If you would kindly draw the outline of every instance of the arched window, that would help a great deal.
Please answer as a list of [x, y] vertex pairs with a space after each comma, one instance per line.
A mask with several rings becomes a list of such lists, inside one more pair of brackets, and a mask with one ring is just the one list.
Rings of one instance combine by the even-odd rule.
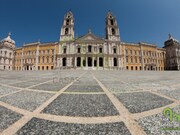
[[116, 54], [117, 50], [116, 52], [116, 48], [113, 48], [113, 53]]
[[104, 52], [101, 50], [103, 50], [101, 46], [99, 49], [99, 53], [100, 53]]
[[81, 58], [79, 56], [77, 59], [77, 67], [80, 67], [81, 65]]
[[77, 53], [81, 53], [81, 48], [79, 47], [78, 46]]
[[116, 29], [112, 28], [112, 35], [113, 35], [117, 34], [115, 32], [115, 30]]
[[66, 58], [63, 58], [62, 60], [63, 66], [66, 66]]
[[65, 28], [65, 35], [68, 35], [69, 31], [69, 29], [67, 28]]
[[69, 25], [70, 20], [68, 18], [66, 21], [66, 25]]
[[117, 58], [115, 58], [113, 60], [115, 68], [117, 65]]
[[103, 67], [103, 58], [100, 57], [99, 60], [99, 67]]
[[64, 48], [63, 51], [64, 54], [66, 54], [66, 48]]
[[114, 20], [112, 19], [110, 21], [112, 26], [113, 24], [114, 26]]

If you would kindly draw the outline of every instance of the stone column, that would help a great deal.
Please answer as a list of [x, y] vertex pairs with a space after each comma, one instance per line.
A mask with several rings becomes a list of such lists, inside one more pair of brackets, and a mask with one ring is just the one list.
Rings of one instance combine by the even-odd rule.
[[155, 56], [156, 60], [156, 66], [157, 72], [159, 70], [159, 66], [157, 53], [157, 47], [156, 49], [156, 53], [155, 51], [156, 57]]
[[56, 59], [57, 61], [56, 56], [56, 46], [55, 44], [54, 53], [53, 55], [52, 53], [53, 59], [54, 62], [53, 63], [54, 70], [56, 66]]
[[119, 59], [118, 57], [119, 61], [118, 59], [119, 65], [120, 70], [122, 66], [121, 59], [121, 45], [119, 45]]
[[62, 52], [62, 46], [59, 42], [59, 47], [58, 54], [61, 54]]
[[24, 53], [24, 49], [23, 47], [22, 51], [21, 64], [21, 70], [23, 70], [23, 62], [24, 62], [23, 58], [24, 56], [23, 51]]
[[57, 62], [57, 68], [61, 67], [60, 66], [60, 59], [58, 57]]
[[77, 57], [75, 57], [74, 64], [75, 67], [77, 67]]
[[86, 55], [86, 69], [88, 66], [88, 57]]
[[92, 58], [92, 66], [94, 69], [94, 55]]
[[109, 65], [109, 69], [111, 69], [111, 57], [109, 55], [108, 61]]
[[125, 46], [123, 46], [124, 50], [124, 70], [128, 70], [126, 68], [127, 65], [126, 56], [129, 56], [126, 54], [126, 50]]
[[97, 57], [97, 70], [99, 67], [99, 57]]
[[118, 66], [119, 69], [121, 66], [121, 62], [119, 56], [117, 59], [118, 64], [117, 62]]
[[144, 70], [144, 56], [142, 46], [140, 44], [141, 54], [141, 65], [143, 72]]
[[59, 64], [59, 68], [63, 67], [62, 66], [62, 58], [60, 58]]
[[36, 61], [35, 70], [38, 70], [38, 66], [39, 60], [38, 62], [39, 58], [38, 60], [39, 52], [39, 45], [37, 45], [36, 54]]
[[83, 57], [81, 57], [81, 69], [83, 66]]
[[105, 55], [103, 58], [103, 68], [105, 68]]
[[111, 64], [114, 69], [114, 59], [113, 61], [114, 58], [112, 56], [111, 60]]

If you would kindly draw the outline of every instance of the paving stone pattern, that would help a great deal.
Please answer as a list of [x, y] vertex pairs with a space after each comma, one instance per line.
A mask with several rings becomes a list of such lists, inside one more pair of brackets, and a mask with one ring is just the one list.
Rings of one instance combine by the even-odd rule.
[[145, 111], [146, 111], [157, 108], [168, 105], [168, 104], [172, 104], [173, 102], [173, 101], [166, 99], [162, 97], [160, 97], [154, 94], [147, 92], [137, 92], [133, 93], [127, 93], [115, 94], [115, 95], [124, 105], [131, 113], [139, 113]]
[[18, 131], [16, 135], [25, 135], [23, 134], [30, 135], [34, 134], [37, 135], [57, 135], [61, 134], [66, 135], [118, 135], [131, 135], [127, 128], [123, 122], [114, 123], [102, 124], [74, 124], [66, 123], [54, 122], [40, 119], [34, 118], [26, 124], [22, 129]]
[[1, 132], [9, 126], [14, 123], [22, 117], [22, 115], [14, 112], [10, 110], [5, 108], [5, 107], [0, 106], [0, 132]]
[[105, 116], [109, 116], [118, 115], [118, 113], [116, 109], [106, 95], [95, 95], [71, 94], [64, 94], [62, 95], [61, 95], [46, 108], [43, 111], [43, 113], [47, 113], [55, 115], [72, 116], [91, 117]]
[[[180, 122], [174, 121], [170, 122], [168, 118], [163, 115], [161, 107], [168, 106], [174, 110], [172, 111], [180, 115], [180, 82], [179, 84], [180, 76], [179, 72], [175, 72], [171, 71], [167, 72], [150, 71], [144, 72], [137, 72], [101, 70], [97, 71], [71, 70], [55, 70], [51, 71], [22, 71], [18, 72], [14, 71], [10, 72], [6, 71], [0, 72], [0, 133], [22, 135], [33, 135], [31, 134], [40, 135], [57, 135], [61, 134], [76, 135], [135, 135], [144, 133], [148, 135], [180, 135], [180, 130], [165, 131], [161, 128], [170, 127], [180, 127]], [[27, 117], [29, 119], [23, 119], [23, 116]], [[135, 131], [135, 126], [137, 133], [132, 133]], [[125, 118], [130, 115], [132, 117]], [[134, 121], [132, 125], [130, 123]], [[28, 112], [27, 114], [23, 112]], [[20, 120], [24, 122], [19, 122]]]

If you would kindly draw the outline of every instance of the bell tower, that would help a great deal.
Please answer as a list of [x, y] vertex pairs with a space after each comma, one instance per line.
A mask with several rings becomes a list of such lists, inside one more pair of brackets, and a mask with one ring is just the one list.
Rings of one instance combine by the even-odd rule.
[[65, 14], [63, 24], [61, 28], [60, 37], [60, 41], [64, 41], [73, 40], [74, 38], [74, 20], [73, 13], [70, 11]]
[[106, 17], [106, 39], [110, 40], [111, 41], [120, 41], [120, 34], [117, 22], [115, 17], [113, 16], [112, 12], [109, 11]]

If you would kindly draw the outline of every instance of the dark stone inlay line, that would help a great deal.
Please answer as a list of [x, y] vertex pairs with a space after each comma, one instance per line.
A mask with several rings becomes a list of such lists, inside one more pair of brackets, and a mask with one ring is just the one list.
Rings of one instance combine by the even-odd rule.
[[54, 122], [47, 120], [45, 120], [34, 118], [30, 121], [17, 132], [16, 135], [33, 135], [31, 134], [40, 135], [60, 135], [58, 134], [67, 135], [131, 135], [129, 131], [123, 122], [110, 123], [102, 124], [77, 124], [58, 122]]

